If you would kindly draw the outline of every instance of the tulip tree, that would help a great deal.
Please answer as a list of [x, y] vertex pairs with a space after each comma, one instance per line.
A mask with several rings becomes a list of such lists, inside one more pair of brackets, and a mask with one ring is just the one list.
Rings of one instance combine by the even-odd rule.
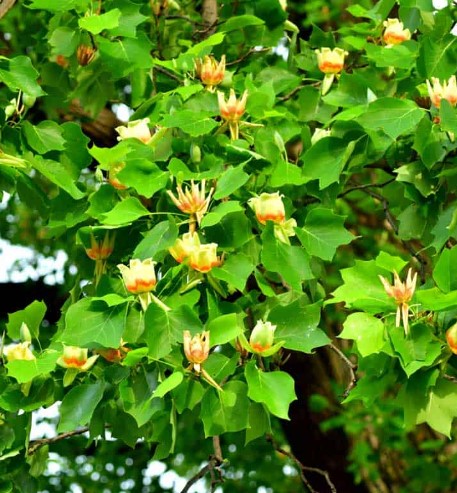
[[[296, 473], [278, 481], [274, 491], [314, 490], [307, 466], [282, 444], [281, 421], [289, 419], [299, 383], [290, 372], [287, 359], [332, 350], [345, 379], [334, 395], [338, 414], [326, 426], [342, 428], [351, 439], [354, 483], [373, 484], [361, 443], [374, 447], [367, 437], [373, 415], [387, 423], [392, 414], [405, 444], [407, 433], [426, 429], [435, 451], [456, 435], [453, 422], [457, 414], [457, 284], [454, 279], [457, 256], [456, 197], [457, 113], [455, 5], [436, 10], [431, 0], [387, 0], [338, 3], [340, 11], [326, 4], [272, 0], [187, 2], [178, 0], [24, 0], [0, 5], [3, 45], [0, 63], [0, 189], [3, 196], [1, 236], [49, 255], [63, 249], [68, 257], [60, 319], [50, 324], [46, 305], [40, 298], [9, 314], [3, 328], [0, 406], [1, 491], [59, 491], [48, 466], [58, 453], [62, 475], [75, 456], [98, 446], [100, 461], [113, 462], [116, 455], [166, 462], [186, 477], [183, 493], [207, 473], [207, 491], [254, 491], [263, 482], [233, 479], [238, 469], [262, 470], [240, 454], [228, 464], [228, 443], [264, 448], [267, 436], [271, 449], [290, 458]], [[59, 417], [53, 438], [30, 436], [32, 417], [57, 402]], [[178, 453], [196, 456], [194, 472], [173, 462]], [[412, 463], [401, 472], [411, 491], [426, 491], [415, 485]], [[455, 479], [436, 480], [433, 491], [455, 491]], [[132, 486], [111, 486], [113, 490], [144, 491], [137, 476]], [[331, 475], [314, 468], [325, 481], [328, 491], [336, 491]], [[121, 110], [128, 111], [129, 122], [120, 121]], [[111, 456], [105, 450], [111, 440], [116, 442]]]

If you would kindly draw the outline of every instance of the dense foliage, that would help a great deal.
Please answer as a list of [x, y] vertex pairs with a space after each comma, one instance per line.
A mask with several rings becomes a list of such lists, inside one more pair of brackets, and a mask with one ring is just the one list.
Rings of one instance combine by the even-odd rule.
[[[204, 466], [212, 489], [249, 492], [265, 484], [277, 491], [297, 491], [307, 470], [273, 450], [284, 442], [278, 418], [286, 421], [297, 389], [286, 363], [291, 353], [311, 354], [326, 345], [334, 350], [348, 386], [335, 385], [339, 401], [323, 429], [342, 428], [352, 443], [350, 468], [356, 483], [364, 483], [369, 491], [430, 492], [456, 491], [454, 451], [447, 442], [457, 410], [457, 281], [454, 277], [457, 258], [456, 171], [457, 38], [451, 32], [457, 14], [453, 3], [437, 11], [430, 0], [385, 0], [352, 4], [269, 0], [192, 2], [165, 0], [23, 0], [4, 13], [1, 22], [4, 46], [0, 60], [0, 188], [3, 192], [1, 237], [49, 256], [63, 249], [68, 257], [61, 318], [49, 321], [46, 304], [40, 299], [7, 316], [0, 372], [0, 451], [1, 491], [68, 491], [77, 484], [85, 491], [141, 491], [166, 491], [166, 486], [144, 473], [152, 459], [189, 478]], [[61, 401], [55, 439], [30, 439], [33, 413]], [[313, 412], [324, 412], [336, 404], [317, 394], [308, 403]], [[121, 111], [131, 111], [129, 124], [118, 121]], [[340, 348], [353, 353], [351, 361]]]

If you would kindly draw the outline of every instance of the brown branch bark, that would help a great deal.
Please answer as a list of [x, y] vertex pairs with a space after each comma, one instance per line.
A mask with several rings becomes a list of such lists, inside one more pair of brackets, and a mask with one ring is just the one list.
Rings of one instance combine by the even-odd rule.
[[80, 429], [67, 432], [60, 434], [54, 437], [35, 440], [29, 443], [29, 446], [27, 451], [28, 455], [32, 455], [40, 448], [45, 445], [48, 445], [70, 437], [80, 435], [88, 431], [89, 430], [88, 426]]
[[217, 0], [203, 0], [202, 9], [201, 13], [204, 27], [204, 29], [200, 32], [200, 36], [203, 38], [209, 37], [211, 35], [215, 32], [218, 19]]
[[4, 17], [9, 10], [13, 7], [16, 2], [16, 0], [3, 0], [0, 5], [0, 19]]

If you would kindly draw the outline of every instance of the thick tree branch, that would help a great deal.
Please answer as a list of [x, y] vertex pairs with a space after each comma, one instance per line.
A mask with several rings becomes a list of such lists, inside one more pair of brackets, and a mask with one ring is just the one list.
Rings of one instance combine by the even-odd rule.
[[198, 31], [201, 37], [205, 38], [215, 33], [216, 28], [218, 19], [217, 0], [203, 0], [202, 9], [201, 13], [203, 22], [205, 29], [201, 31]]
[[16, 2], [16, 0], [3, 0], [0, 4], [0, 19], [5, 16], [8, 11], [13, 7]]
[[318, 493], [311, 485], [309, 481], [305, 476], [304, 471], [313, 472], [323, 476], [326, 482], [329, 487], [331, 493], [337, 493], [336, 488], [332, 482], [327, 471], [317, 468], [313, 467], [305, 466], [295, 457], [293, 453], [282, 448], [273, 437], [272, 435], [267, 435], [267, 441], [271, 443], [276, 451], [281, 454], [289, 458], [296, 464], [300, 471], [300, 476], [304, 484], [308, 489], [310, 493]]

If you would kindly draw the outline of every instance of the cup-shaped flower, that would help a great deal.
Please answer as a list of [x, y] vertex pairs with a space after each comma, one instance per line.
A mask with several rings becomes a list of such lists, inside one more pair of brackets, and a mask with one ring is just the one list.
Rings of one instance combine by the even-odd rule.
[[125, 344], [121, 338], [121, 343], [119, 348], [101, 348], [94, 351], [101, 356], [106, 360], [113, 363], [119, 362], [124, 359], [127, 353], [131, 350], [123, 344]]
[[394, 284], [392, 285], [382, 276], [379, 277], [387, 294], [394, 299], [398, 306], [396, 314], [396, 326], [399, 327], [402, 319], [405, 334], [408, 335], [409, 331], [409, 320], [408, 322], [409, 306], [408, 304], [411, 300], [415, 292], [417, 277], [417, 272], [413, 276], [411, 267], [408, 271], [406, 281], [402, 283], [396, 271], [394, 274]]
[[223, 81], [225, 74], [225, 55], [222, 55], [221, 59], [219, 63], [215, 60], [213, 56], [205, 56], [203, 60], [197, 60], [195, 64], [196, 70], [199, 77], [202, 82], [210, 91], [214, 91], [214, 87], [218, 85]]
[[177, 262], [182, 263], [185, 259], [189, 257], [192, 250], [200, 247], [200, 240], [198, 234], [194, 232], [188, 232], [190, 233], [185, 233], [182, 237], [177, 239], [172, 247], [169, 248], [169, 253], [174, 257]]
[[452, 106], [456, 106], [457, 102], [457, 83], [456, 76], [454, 75], [449, 78], [449, 81], [444, 81], [441, 84], [438, 78], [431, 77], [431, 84], [429, 80], [426, 81], [429, 95], [433, 105], [437, 108], [440, 108], [441, 102], [442, 99], [446, 99]]
[[457, 355], [457, 323], [456, 323], [450, 327], [446, 332], [446, 340], [450, 349], [453, 353]]
[[114, 247], [114, 235], [107, 231], [103, 237], [103, 239], [96, 239], [92, 232], [90, 239], [92, 247], [85, 249], [86, 253], [90, 259], [95, 260], [105, 260], [112, 254]]
[[347, 57], [348, 52], [340, 48], [334, 48], [333, 50], [327, 47], [324, 47], [319, 50], [315, 50], [317, 57], [318, 64], [319, 70], [325, 74], [337, 74], [341, 72], [344, 66], [344, 60], [346, 55]]
[[199, 333], [192, 337], [189, 331], [187, 330], [183, 332], [184, 352], [187, 359], [190, 362], [197, 373], [201, 372], [201, 364], [208, 358], [210, 346], [210, 331], [203, 331], [200, 335]]
[[331, 131], [330, 129], [326, 129], [316, 128], [311, 138], [311, 144], [314, 145], [320, 140], [331, 135]]
[[389, 47], [399, 44], [410, 39], [411, 39], [411, 33], [409, 29], [404, 29], [404, 25], [399, 19], [395, 18], [390, 18], [383, 22], [385, 29], [382, 36], [385, 43]]
[[170, 191], [167, 192], [174, 204], [183, 212], [190, 215], [194, 215], [199, 224], [204, 214], [207, 212], [214, 189], [212, 187], [207, 195], [205, 188], [206, 180], [201, 180], [200, 187], [191, 180], [191, 186], [183, 190], [179, 184], [176, 189], [177, 197]]
[[27, 341], [10, 346], [5, 352], [7, 358], [9, 362], [17, 360], [25, 360], [29, 361], [37, 359], [32, 352], [29, 347], [31, 343]]
[[273, 344], [274, 340], [274, 333], [277, 327], [270, 322], [266, 321], [259, 320], [254, 327], [251, 334], [249, 341], [251, 348], [256, 352], [260, 353], [271, 348]]
[[57, 359], [57, 364], [62, 367], [69, 369], [75, 369], [79, 371], [86, 371], [90, 369], [94, 364], [98, 357], [98, 355], [88, 357], [88, 349], [74, 346], [64, 346], [64, 350], [62, 356]]
[[128, 266], [119, 263], [117, 266], [121, 272], [126, 289], [133, 294], [140, 294], [154, 290], [157, 282], [155, 271], [154, 267], [156, 263], [150, 258], [142, 261], [138, 259], [131, 259]]
[[217, 255], [217, 249], [218, 245], [215, 243], [210, 243], [208, 244], [204, 244], [194, 248], [190, 251], [189, 260], [189, 264], [191, 268], [195, 270], [200, 272], [205, 273], [209, 272], [213, 267], [218, 267], [221, 263], [221, 259]]
[[281, 195], [277, 192], [273, 193], [263, 193], [259, 196], [249, 199], [248, 203], [255, 213], [257, 219], [261, 224], [265, 224], [269, 220], [279, 224], [285, 222], [285, 210]]
[[119, 136], [116, 138], [120, 141], [129, 138], [134, 138], [139, 140], [147, 144], [151, 139], [152, 135], [148, 125], [149, 123], [149, 118], [145, 118], [140, 120], [135, 120], [127, 123], [127, 126], [120, 126], [115, 129]]
[[223, 119], [229, 122], [238, 122], [241, 118], [245, 111], [248, 93], [246, 89], [241, 98], [242, 99], [237, 99], [234, 90], [230, 88], [230, 95], [226, 102], [223, 92], [218, 91], [217, 95], [220, 114]]

